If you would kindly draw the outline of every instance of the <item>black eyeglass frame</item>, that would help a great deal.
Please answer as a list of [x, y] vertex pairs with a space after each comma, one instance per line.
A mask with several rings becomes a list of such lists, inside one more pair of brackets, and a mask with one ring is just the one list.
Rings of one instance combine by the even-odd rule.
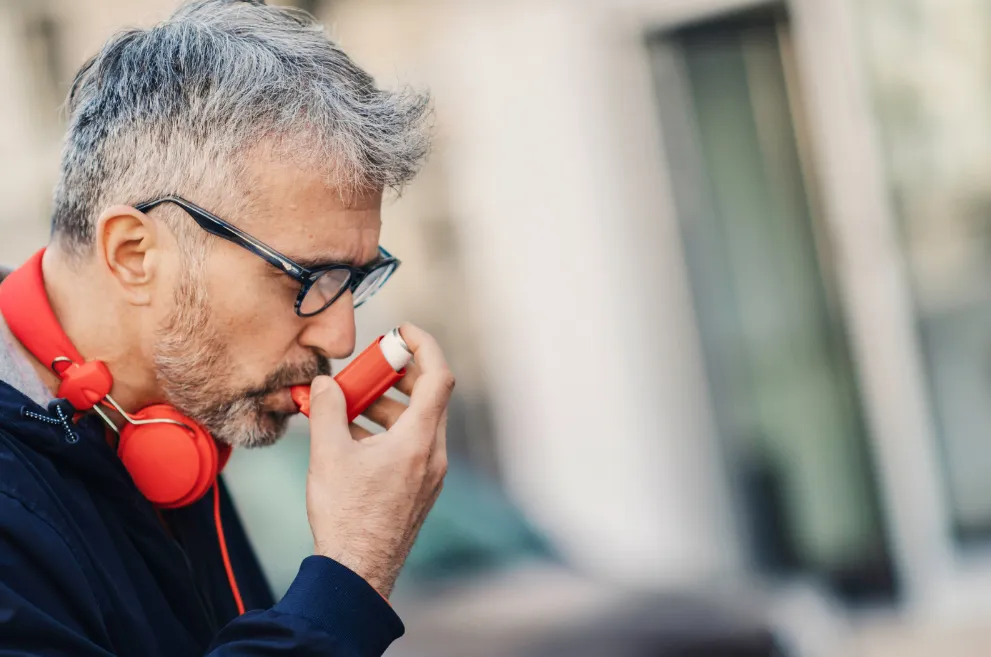
[[[376, 290], [381, 288], [402, 262], [382, 247], [378, 247], [380, 258], [367, 266], [355, 266], [344, 263], [334, 263], [312, 269], [303, 266], [252, 236], [197, 205], [178, 196], [172, 195], [134, 205], [135, 209], [145, 212], [165, 203], [171, 203], [180, 207], [205, 231], [235, 244], [253, 253], [298, 282], [301, 288], [294, 305], [294, 312], [301, 317], [311, 317], [325, 310], [335, 302], [349, 289], [353, 295], [364, 280], [374, 272], [386, 267], [392, 267]], [[335, 295], [318, 310], [310, 313], [303, 313], [301, 307], [306, 295], [321, 276], [332, 270], [346, 270], [349, 274], [348, 280]], [[372, 297], [374, 293], [355, 304], [356, 308]]]

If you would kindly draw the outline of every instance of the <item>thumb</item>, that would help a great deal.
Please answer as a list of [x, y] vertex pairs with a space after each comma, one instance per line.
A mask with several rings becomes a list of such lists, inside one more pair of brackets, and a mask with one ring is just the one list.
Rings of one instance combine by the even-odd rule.
[[310, 389], [310, 418], [311, 454], [322, 445], [326, 445], [345, 440], [352, 441], [348, 425], [345, 398], [337, 382], [331, 376], [318, 376], [312, 381]]

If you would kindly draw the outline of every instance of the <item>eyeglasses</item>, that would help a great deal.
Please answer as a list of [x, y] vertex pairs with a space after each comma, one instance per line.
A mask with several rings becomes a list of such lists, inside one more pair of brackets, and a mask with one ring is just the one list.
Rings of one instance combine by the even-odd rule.
[[300, 283], [301, 287], [294, 306], [296, 314], [303, 317], [308, 317], [318, 314], [331, 305], [347, 291], [352, 293], [354, 306], [359, 307], [376, 293], [402, 263], [383, 248], [379, 246], [379, 258], [369, 265], [358, 267], [347, 264], [331, 264], [311, 269], [297, 263], [238, 228], [190, 202], [177, 196], [167, 196], [133, 206], [139, 211], [146, 212], [164, 203], [171, 203], [180, 207], [205, 231], [245, 248]]

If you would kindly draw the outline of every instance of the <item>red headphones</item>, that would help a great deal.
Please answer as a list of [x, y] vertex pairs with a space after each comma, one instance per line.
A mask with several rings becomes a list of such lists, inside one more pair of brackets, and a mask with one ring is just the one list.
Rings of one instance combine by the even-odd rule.
[[[119, 434], [118, 455], [141, 493], [157, 507], [169, 509], [189, 505], [203, 497], [214, 483], [230, 455], [230, 446], [216, 441], [198, 424], [170, 405], [156, 404], [129, 415], [109, 396], [114, 380], [103, 361], [86, 361], [75, 348], [55, 317], [45, 290], [42, 269], [43, 248], [0, 284], [0, 311], [14, 336], [41, 362], [49, 365], [61, 379], [58, 396], [67, 399], [78, 413], [93, 409]], [[114, 409], [125, 418], [126, 424], [119, 430], [102, 409]]]

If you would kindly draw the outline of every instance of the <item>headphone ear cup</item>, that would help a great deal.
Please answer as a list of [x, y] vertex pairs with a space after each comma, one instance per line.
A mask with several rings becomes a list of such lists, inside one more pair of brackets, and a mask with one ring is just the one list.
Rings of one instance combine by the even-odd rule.
[[161, 404], [147, 407], [133, 416], [135, 420], [162, 420], [151, 424], [125, 424], [120, 435], [118, 455], [137, 487], [145, 497], [157, 507], [168, 509], [182, 507], [193, 503], [205, 495], [216, 479], [220, 462], [217, 444], [203, 428], [168, 405]]

